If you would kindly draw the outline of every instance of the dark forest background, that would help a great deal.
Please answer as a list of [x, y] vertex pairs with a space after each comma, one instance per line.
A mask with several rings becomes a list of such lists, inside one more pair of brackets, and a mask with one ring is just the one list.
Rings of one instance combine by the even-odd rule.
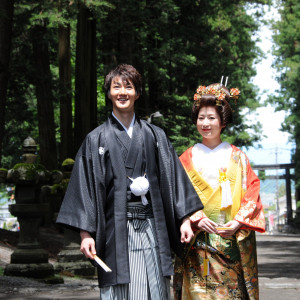
[[256, 33], [263, 19], [262, 6], [270, 2], [266, 0], [251, 1], [229, 0], [159, 0], [120, 1], [70, 0], [51, 1], [15, 0], [0, 0], [0, 167], [9, 168], [20, 161], [23, 140], [29, 136], [36, 140], [40, 162], [48, 169], [57, 169], [65, 158], [74, 157], [86, 134], [105, 120], [111, 109], [110, 101], [106, 100], [103, 90], [104, 77], [110, 69], [121, 63], [133, 64], [143, 76], [143, 94], [136, 104], [137, 115], [144, 120], [158, 110], [164, 117], [152, 119], [154, 123], [163, 127], [179, 154], [200, 139], [190, 118], [193, 95], [198, 85], [205, 85], [220, 81], [221, 76], [229, 76], [228, 87], [238, 87], [241, 91], [241, 96], [236, 103], [231, 103], [234, 113], [234, 122], [224, 133], [223, 139], [238, 146], [250, 146], [261, 137], [260, 124], [248, 126], [243, 120], [245, 112], [259, 106], [257, 87], [251, 83], [251, 78], [256, 74], [254, 66], [261, 58], [262, 52], [256, 45]]

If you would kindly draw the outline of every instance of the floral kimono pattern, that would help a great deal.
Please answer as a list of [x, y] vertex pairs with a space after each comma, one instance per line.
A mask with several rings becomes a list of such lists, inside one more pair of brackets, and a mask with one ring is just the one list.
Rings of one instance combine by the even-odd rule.
[[221, 185], [214, 190], [194, 167], [192, 160], [192, 147], [184, 152], [180, 159], [195, 189], [204, 205], [204, 209], [191, 216], [191, 221], [196, 223], [206, 216], [218, 224], [221, 215], [225, 222], [236, 220], [244, 225], [230, 238], [225, 239], [216, 234], [209, 234], [203, 231], [196, 231], [195, 236], [190, 244], [186, 246], [185, 253], [181, 258], [176, 257], [175, 266], [175, 275], [173, 281], [175, 299], [258, 299], [258, 274], [256, 248], [255, 231], [265, 232], [265, 221], [262, 204], [259, 196], [260, 182], [250, 165], [249, 161], [243, 152], [231, 144], [232, 150], [229, 166], [226, 172], [226, 177], [229, 181], [232, 198], [232, 205], [224, 209], [221, 209], [222, 192]]

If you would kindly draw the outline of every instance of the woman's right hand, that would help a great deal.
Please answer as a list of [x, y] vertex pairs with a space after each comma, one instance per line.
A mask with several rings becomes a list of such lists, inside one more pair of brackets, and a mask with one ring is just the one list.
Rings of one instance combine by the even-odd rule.
[[205, 217], [198, 222], [197, 226], [199, 229], [208, 233], [217, 233], [216, 226], [217, 228], [218, 224], [214, 222], [207, 217]]
[[81, 230], [80, 232], [81, 240], [81, 244], [80, 251], [84, 254], [86, 258], [94, 259], [94, 255], [96, 255], [95, 245], [95, 241], [94, 240], [91, 236], [89, 232]]

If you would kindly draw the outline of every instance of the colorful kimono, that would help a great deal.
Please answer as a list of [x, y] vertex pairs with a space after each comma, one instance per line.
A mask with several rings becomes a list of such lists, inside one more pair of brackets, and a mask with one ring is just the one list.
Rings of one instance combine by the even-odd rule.
[[[197, 223], [203, 218], [207, 217], [221, 225], [234, 219], [244, 225], [230, 238], [225, 239], [216, 234], [210, 234], [199, 230], [195, 232], [195, 237], [185, 250], [185, 254], [180, 258], [176, 257], [174, 283], [175, 299], [258, 299], [258, 276], [255, 231], [265, 232], [265, 221], [262, 204], [259, 195], [260, 183], [258, 178], [251, 167], [248, 159], [242, 151], [231, 144], [231, 154], [228, 158], [227, 168], [222, 168], [218, 179], [220, 183], [213, 189], [196, 168], [193, 162], [193, 146], [183, 153], [180, 159], [194, 187], [201, 199], [204, 209], [191, 216], [191, 221]], [[221, 182], [226, 182], [230, 193], [229, 197], [232, 204], [225, 208], [221, 208], [222, 196], [224, 199], [224, 186]], [[230, 147], [229, 143], [221, 143], [226, 144]]]

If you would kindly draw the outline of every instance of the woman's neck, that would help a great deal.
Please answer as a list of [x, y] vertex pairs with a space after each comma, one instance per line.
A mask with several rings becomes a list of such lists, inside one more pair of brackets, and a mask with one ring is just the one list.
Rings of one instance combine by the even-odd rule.
[[202, 144], [211, 149], [212, 150], [218, 146], [222, 143], [222, 140], [220, 139], [204, 139], [203, 137], [202, 142]]

